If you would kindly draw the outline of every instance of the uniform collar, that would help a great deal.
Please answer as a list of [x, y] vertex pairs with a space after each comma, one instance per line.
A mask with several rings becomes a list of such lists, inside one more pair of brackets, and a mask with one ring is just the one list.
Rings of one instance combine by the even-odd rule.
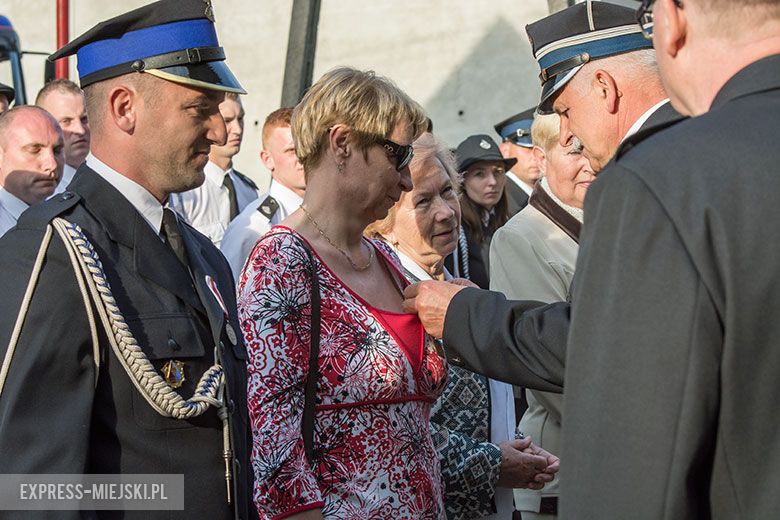
[[62, 176], [60, 180], [60, 185], [63, 188], [67, 187], [73, 179], [73, 178], [77, 169], [71, 166], [66, 163], [63, 167]]
[[533, 191], [533, 186], [530, 185], [521, 180], [515, 173], [511, 171], [505, 172], [507, 173], [506, 177], [510, 180], [526, 193], [529, 197]]
[[20, 216], [29, 206], [29, 205], [6, 190], [2, 187], [0, 187], [0, 206], [4, 207], [17, 221]]
[[725, 83], [716, 96], [709, 110], [715, 109], [734, 99], [747, 95], [780, 88], [780, 77], [777, 72], [780, 68], [780, 54], [775, 54], [751, 63], [741, 70]]
[[304, 200], [293, 191], [287, 187], [272, 179], [269, 191], [269, 195], [274, 198], [283, 210], [286, 216], [295, 211], [302, 203]]
[[161, 228], [163, 213], [163, 205], [148, 191], [143, 187], [105, 164], [91, 153], [89, 153], [85, 161], [86, 165], [94, 171], [121, 193], [141, 215], [144, 219], [152, 228], [155, 234], [159, 234]]
[[204, 168], [204, 172], [206, 180], [219, 187], [222, 187], [224, 180], [225, 175], [233, 171], [233, 167], [224, 170], [214, 163], [209, 161]]
[[629, 129], [621, 141], [621, 144], [627, 139], [639, 131], [641, 128], [653, 114], [663, 106], [670, 101], [669, 98], [667, 98], [660, 101], [647, 110], [644, 114], [641, 115]]

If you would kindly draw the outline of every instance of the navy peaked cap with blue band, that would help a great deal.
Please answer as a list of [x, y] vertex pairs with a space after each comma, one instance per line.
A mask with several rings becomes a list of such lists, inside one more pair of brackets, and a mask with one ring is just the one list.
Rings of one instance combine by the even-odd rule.
[[63, 47], [49, 57], [49, 61], [76, 54], [78, 71], [82, 88], [94, 83], [115, 77], [136, 72], [145, 72], [170, 81], [194, 87], [242, 94], [246, 93], [225, 63], [224, 51], [219, 45], [214, 24], [213, 8], [210, 0], [160, 0], [100, 23]]
[[533, 147], [531, 136], [531, 127], [533, 123], [536, 107], [533, 107], [510, 117], [493, 126], [503, 141], [509, 141], [517, 145], [529, 148]]
[[581, 68], [584, 64], [598, 59], [643, 49], [652, 49], [652, 42], [644, 37], [637, 22], [634, 10], [607, 2], [587, 0], [530, 24], [526, 28], [535, 58], [539, 64], [542, 87], [541, 100], [537, 111], [542, 114], [551, 113], [554, 96]]

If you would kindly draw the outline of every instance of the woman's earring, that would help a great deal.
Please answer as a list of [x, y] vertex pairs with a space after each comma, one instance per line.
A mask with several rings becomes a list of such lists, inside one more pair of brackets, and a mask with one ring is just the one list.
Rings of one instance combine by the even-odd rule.
[[343, 163], [337, 163], [337, 167], [340, 174], [343, 174], [345, 170], [345, 164]]

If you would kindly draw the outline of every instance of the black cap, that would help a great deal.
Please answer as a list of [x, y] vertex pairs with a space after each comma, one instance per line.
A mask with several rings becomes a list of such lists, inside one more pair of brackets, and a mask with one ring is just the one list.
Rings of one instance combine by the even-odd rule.
[[510, 117], [494, 126], [495, 129], [503, 141], [509, 141], [516, 145], [528, 148], [533, 147], [531, 136], [531, 127], [533, 123], [536, 107], [533, 107]]
[[15, 99], [15, 92], [14, 88], [6, 84], [0, 83], [0, 95], [3, 95], [7, 100], [9, 104]]
[[100, 23], [50, 56], [49, 61], [76, 54], [78, 59], [77, 66], [82, 87], [111, 78], [136, 72], [145, 72], [170, 81], [200, 88], [238, 93], [246, 93], [225, 63], [224, 51], [219, 45], [214, 25], [214, 18], [211, 0], [161, 0]]
[[464, 172], [468, 167], [477, 162], [484, 161], [502, 161], [507, 171], [511, 169], [516, 163], [518, 159], [512, 158], [504, 158], [501, 153], [497, 144], [490, 136], [482, 134], [470, 136], [458, 145], [455, 153], [457, 161], [457, 168], [459, 172]]
[[551, 113], [554, 96], [580, 69], [586, 62], [641, 49], [652, 49], [652, 42], [644, 37], [636, 19], [635, 10], [607, 2], [588, 0], [550, 15], [527, 26], [526, 30], [536, 59], [539, 64], [542, 87], [541, 100], [537, 111], [542, 114]]

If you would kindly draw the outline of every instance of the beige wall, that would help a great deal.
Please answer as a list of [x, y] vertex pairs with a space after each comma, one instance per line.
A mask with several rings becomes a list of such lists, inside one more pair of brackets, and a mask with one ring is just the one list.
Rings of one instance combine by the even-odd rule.
[[[425, 107], [434, 122], [436, 132], [452, 147], [471, 133], [486, 133], [495, 136], [492, 125], [507, 116], [531, 106], [537, 99], [539, 88], [536, 68], [524, 30], [526, 24], [547, 14], [547, 0], [373, 0], [322, 0], [314, 78], [333, 67], [345, 64], [370, 70], [390, 77]], [[258, 160], [260, 132], [265, 115], [279, 107], [292, 0], [213, 0], [218, 33], [232, 69], [249, 93], [244, 99], [247, 114], [245, 144], [236, 161], [239, 169], [266, 184], [269, 175]], [[10, 18], [20, 36], [24, 50], [54, 51], [55, 47], [55, 0], [1, 0], [0, 13]], [[71, 37], [77, 36], [101, 20], [147, 3], [143, 0], [125, 0], [118, 2], [91, 0], [71, 0]], [[27, 55], [24, 59], [28, 97], [33, 98], [42, 84], [43, 58]], [[0, 81], [8, 80], [7, 64], [0, 68]]]

